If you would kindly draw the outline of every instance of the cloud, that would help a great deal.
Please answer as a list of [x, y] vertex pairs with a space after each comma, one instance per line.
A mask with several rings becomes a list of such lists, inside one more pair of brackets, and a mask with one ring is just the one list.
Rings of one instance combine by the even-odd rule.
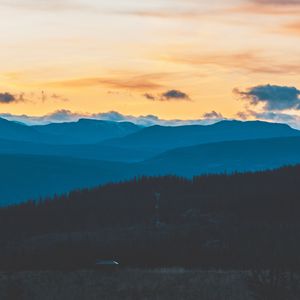
[[95, 114], [73, 112], [66, 109], [61, 109], [53, 112], [42, 116], [15, 115], [9, 114], [0, 114], [0, 117], [2, 117], [9, 120], [21, 122], [29, 125], [46, 124], [52, 123], [71, 122], [75, 122], [83, 118], [94, 119], [99, 120], [119, 122], [131, 122], [143, 126], [151, 126], [155, 125], [170, 126], [193, 125], [206, 125], [216, 123], [221, 119], [209, 118], [202, 118], [191, 120], [184, 120], [176, 119], [168, 120], [162, 119], [154, 115], [136, 116], [128, 115], [124, 115], [118, 112], [114, 111], [107, 112], [103, 113], [93, 113]]
[[299, 36], [300, 34], [300, 22], [292, 22], [294, 23], [290, 23], [283, 26], [281, 30], [282, 31], [285, 33], [292, 34], [290, 35], [295, 35]]
[[147, 99], [153, 101], [189, 101], [191, 100], [188, 94], [185, 93], [179, 90], [169, 90], [161, 94], [155, 95], [149, 93], [145, 93], [143, 96]]
[[16, 102], [17, 102], [17, 98], [13, 95], [9, 93], [5, 92], [6, 93], [0, 93], [0, 103], [5, 104]]
[[128, 77], [121, 76], [125, 78], [106, 78], [102, 77], [84, 78], [65, 80], [54, 82], [45, 83], [48, 87], [79, 88], [86, 87], [103, 86], [116, 89], [138, 90], [155, 89], [161, 88], [164, 86], [160, 83], [157, 82], [169, 75], [167, 74], [159, 73], [157, 74], [147, 74]]
[[228, 12], [239, 13], [254, 14], [275, 15], [299, 15], [300, 11], [300, 0], [247, 0], [242, 4], [228, 10]]
[[7, 104], [21, 102], [44, 102], [49, 100], [56, 101], [62, 101], [64, 102], [69, 100], [65, 97], [61, 95], [54, 93], [48, 93], [44, 91], [40, 91], [42, 92], [34, 92], [26, 93], [22, 92], [18, 94], [12, 94], [7, 92], [3, 93], [0, 93], [0, 104]]
[[251, 0], [252, 3], [264, 5], [300, 5], [300, 0]]
[[285, 123], [295, 128], [300, 129], [300, 117], [297, 113], [300, 109], [300, 91], [296, 87], [269, 85], [262, 85], [250, 88], [245, 91], [241, 91], [235, 88], [234, 93], [238, 95], [243, 100], [247, 102], [245, 110], [237, 113], [237, 117], [244, 120], [255, 119], [265, 121], [270, 121], [278, 123]]
[[181, 91], [177, 90], [170, 90], [162, 94], [162, 98], [161, 96], [162, 101], [177, 100], [190, 100], [189, 96], [185, 93]]
[[154, 101], [156, 100], [156, 97], [153, 95], [148, 93], [146, 93], [143, 95], [146, 99]]
[[249, 102], [250, 104], [255, 106], [259, 104], [263, 104], [263, 109], [266, 111], [278, 111], [291, 109], [300, 110], [300, 100], [299, 98], [300, 94], [300, 90], [294, 87], [282, 86], [273, 85], [267, 84], [269, 85], [262, 85], [250, 88], [246, 91], [241, 91], [237, 89], [234, 89], [234, 93], [238, 95], [242, 99]]
[[43, 102], [50, 100], [56, 101], [60, 101], [64, 102], [69, 101], [69, 99], [61, 95], [54, 93], [48, 93], [44, 91], [39, 92], [41, 93], [31, 93], [30, 96], [33, 100], [39, 100]]
[[79, 114], [75, 114], [73, 113], [69, 110], [61, 109], [63, 110], [58, 110], [50, 114], [44, 116], [43, 118], [48, 121], [53, 122], [65, 122], [75, 120], [81, 117]]
[[207, 11], [199, 9], [196, 9], [188, 8], [184, 10], [169, 9], [161, 10], [139, 10], [127, 11], [117, 12], [118, 14], [138, 17], [145, 18], [151, 18], [170, 19], [189, 20], [196, 19], [200, 19], [198, 18], [224, 12], [222, 11], [224, 10], [219, 10], [215, 9]]
[[[137, 17], [146, 18], [151, 18], [170, 19], [182, 21], [197, 20], [203, 20], [203, 18], [208, 18], [218, 16], [216, 15], [224, 16], [224, 13], [227, 14], [227, 10], [232, 7], [232, 5], [236, 4], [231, 1], [226, 1], [214, 0], [208, 3], [202, 0], [159, 0], [157, 1], [145, 1], [145, 4], [141, 5], [127, 6], [122, 7], [118, 7], [115, 11], [116, 14], [133, 16]], [[158, 5], [154, 2], [160, 2], [160, 5]]]
[[93, 12], [96, 8], [83, 3], [82, 1], [70, 0], [0, 0], [0, 5], [15, 9], [45, 11], [61, 12], [62, 11], [88, 11]]
[[283, 112], [259, 112], [251, 110], [248, 109], [248, 110], [240, 112], [237, 113], [237, 117], [243, 120], [256, 119], [256, 120], [267, 121], [278, 123], [284, 123], [289, 125], [294, 128], [299, 129], [300, 129], [300, 115], [281, 113]]
[[0, 104], [9, 104], [13, 103], [22, 102], [26, 101], [24, 92], [17, 95], [6, 92], [3, 93], [0, 93]]
[[21, 115], [15, 115], [7, 113], [4, 113], [0, 114], [0, 117], [2, 117], [8, 120], [20, 122], [30, 125], [34, 125], [54, 123], [68, 122], [77, 121], [81, 118], [87, 117], [85, 116], [87, 115], [78, 113], [74, 113], [69, 110], [63, 109], [61, 109], [45, 115], [41, 116], [30, 116], [25, 114]]
[[53, 99], [58, 101], [62, 101], [65, 102], [70, 100], [64, 96], [63, 96], [59, 94], [54, 93], [49, 95], [50, 99]]
[[276, 63], [269, 57], [263, 56], [257, 51], [244, 51], [246, 52], [232, 53], [217, 53], [219, 52], [214, 53], [195, 55], [191, 54], [179, 55], [164, 57], [163, 60], [168, 61], [174, 63], [190, 65], [195, 66], [199, 65], [202, 66], [215, 66], [226, 69], [244, 70], [251, 73], [281, 74], [297, 74], [300, 72], [300, 68], [299, 64], [291, 62], [292, 63]]
[[208, 119], [224, 119], [223, 115], [220, 113], [215, 112], [217, 111], [214, 111], [210, 112], [203, 114], [203, 118]]

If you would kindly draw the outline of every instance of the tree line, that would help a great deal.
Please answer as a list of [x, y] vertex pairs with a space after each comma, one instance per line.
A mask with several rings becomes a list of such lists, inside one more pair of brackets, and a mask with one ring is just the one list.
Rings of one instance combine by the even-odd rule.
[[[165, 266], [186, 266], [190, 267], [243, 269], [259, 267], [278, 266], [290, 269], [300, 269], [300, 261], [298, 255], [300, 248], [300, 166], [291, 166], [276, 170], [252, 173], [243, 173], [200, 176], [189, 179], [174, 176], [156, 177], [140, 177], [130, 181], [102, 186], [92, 189], [77, 190], [61, 196], [0, 208], [0, 265], [4, 268], [64, 268], [92, 266], [97, 258], [107, 259], [112, 258], [118, 259], [123, 265], [152, 267]], [[156, 208], [155, 193], [161, 193], [159, 209]], [[158, 212], [161, 224], [158, 228], [154, 221]]]

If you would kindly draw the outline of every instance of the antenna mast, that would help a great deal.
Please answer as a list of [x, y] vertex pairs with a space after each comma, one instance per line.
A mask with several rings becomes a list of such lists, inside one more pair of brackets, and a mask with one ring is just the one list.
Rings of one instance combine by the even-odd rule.
[[155, 208], [155, 224], [156, 228], [159, 228], [161, 223], [160, 220], [160, 202], [161, 194], [157, 192], [155, 194], [155, 201], [156, 199]]

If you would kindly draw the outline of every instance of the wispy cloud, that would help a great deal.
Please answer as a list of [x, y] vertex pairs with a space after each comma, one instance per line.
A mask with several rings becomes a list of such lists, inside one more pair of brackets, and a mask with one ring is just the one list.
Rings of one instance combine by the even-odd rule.
[[300, 5], [300, 0], [250, 0], [250, 2], [257, 4], [264, 5]]
[[300, 1], [298, 0], [246, 0], [244, 3], [228, 10], [228, 12], [240, 13], [249, 14], [255, 14], [276, 15], [298, 15], [300, 12]]
[[40, 11], [51, 11], [56, 12], [63, 11], [61, 12], [68, 11], [88, 11], [92, 12], [95, 8], [87, 4], [82, 1], [70, 0], [0, 0], [0, 6], [2, 6], [17, 9], [33, 10]]
[[245, 51], [247, 52], [233, 53], [215, 53], [195, 55], [191, 54], [176, 55], [164, 57], [162, 59], [175, 63], [191, 65], [216, 66], [228, 69], [244, 70], [248, 72], [255, 73], [278, 74], [297, 74], [300, 70], [300, 65], [292, 62], [288, 62], [284, 63], [276, 62], [270, 58], [262, 55], [260, 51]]
[[185, 1], [185, 5], [177, 7], [175, 5], [157, 9], [138, 9], [126, 11], [119, 11], [118, 14], [125, 14], [144, 18], [148, 17], [151, 18], [174, 19], [199, 19], [204, 17], [227, 16], [234, 13], [251, 14], [284, 15], [290, 15], [299, 14], [300, 10], [300, 0], [259, 0], [229, 1], [221, 1], [216, 5], [200, 5], [201, 1], [196, 0], [194, 1]]
[[292, 22], [287, 24], [283, 26], [282, 27], [280, 31], [284, 33], [290, 34], [293, 35], [300, 36], [300, 22], [298, 21], [296, 22]]
[[71, 79], [53, 82], [46, 83], [46, 85], [51, 87], [70, 88], [76, 88], [89, 87], [102, 86], [110, 88], [119, 89], [139, 90], [156, 89], [162, 88], [163, 84], [159, 82], [159, 81], [167, 76], [167, 74], [147, 74], [145, 75], [140, 75], [123, 78], [124, 77], [118, 78], [109, 78], [99, 77], [85, 78]]
[[158, 98], [154, 95], [149, 93], [145, 93], [143, 96], [148, 100], [154, 101]]
[[188, 9], [184, 10], [169, 10], [165, 9], [167, 10], [135, 10], [131, 11], [119, 12], [119, 14], [124, 15], [128, 15], [137, 17], [148, 18], [172, 19], [182, 19], [186, 20], [193, 19], [198, 19], [201, 17], [207, 16], [218, 13], [223, 13], [223, 11], [211, 11], [191, 10]]

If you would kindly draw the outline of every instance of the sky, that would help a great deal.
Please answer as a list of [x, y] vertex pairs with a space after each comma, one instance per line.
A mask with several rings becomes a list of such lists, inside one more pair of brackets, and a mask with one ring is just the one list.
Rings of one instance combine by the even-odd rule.
[[0, 34], [1, 38], [0, 73], [0, 114], [10, 116], [22, 115], [37, 118], [56, 116], [57, 121], [71, 115], [89, 116], [102, 115], [108, 112], [117, 112], [126, 116], [154, 116], [162, 120], [190, 120], [236, 118], [246, 120], [257, 119], [288, 123], [300, 129], [300, 18], [300, 0], [147, 0], [0, 0]]

